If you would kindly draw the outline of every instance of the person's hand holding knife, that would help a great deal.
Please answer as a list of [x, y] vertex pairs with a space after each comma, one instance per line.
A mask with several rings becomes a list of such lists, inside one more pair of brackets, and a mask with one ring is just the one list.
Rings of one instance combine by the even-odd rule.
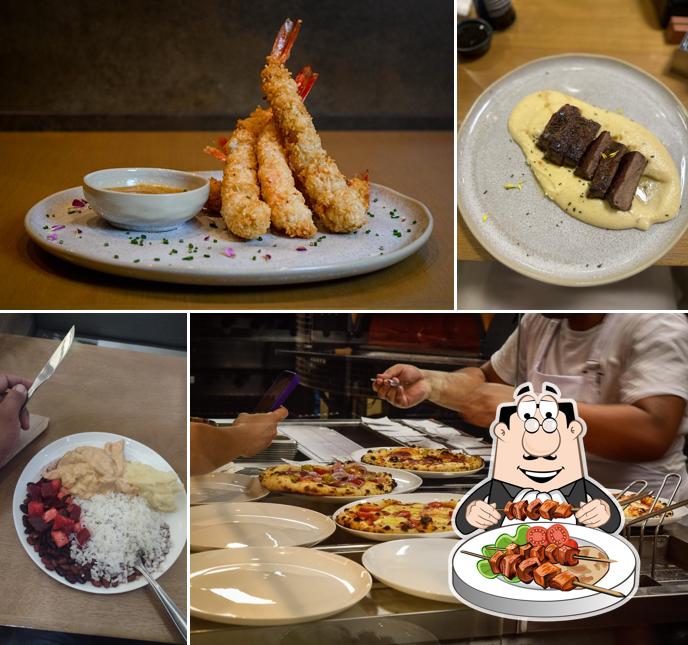
[[0, 463], [4, 461], [18, 440], [21, 429], [28, 430], [30, 426], [29, 411], [24, 407], [27, 399], [27, 393], [33, 381], [13, 375], [0, 373]]

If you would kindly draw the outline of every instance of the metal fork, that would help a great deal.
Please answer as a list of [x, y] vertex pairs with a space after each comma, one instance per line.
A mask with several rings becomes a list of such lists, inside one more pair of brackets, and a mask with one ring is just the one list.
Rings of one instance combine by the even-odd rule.
[[187, 627], [186, 616], [181, 613], [170, 597], [153, 577], [146, 567], [143, 560], [143, 551], [139, 550], [137, 554], [137, 560], [135, 567], [143, 576], [155, 593], [182, 636], [185, 642], [187, 642]]

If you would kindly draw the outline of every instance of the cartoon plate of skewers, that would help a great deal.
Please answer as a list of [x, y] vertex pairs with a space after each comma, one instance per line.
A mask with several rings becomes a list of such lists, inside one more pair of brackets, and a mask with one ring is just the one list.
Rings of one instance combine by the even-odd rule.
[[461, 601], [481, 611], [504, 617], [541, 621], [549, 621], [582, 618], [612, 610], [629, 600], [637, 590], [639, 565], [637, 553], [626, 540], [616, 535], [579, 525], [540, 521], [532, 525], [526, 523], [493, 529], [461, 541], [451, 553], [450, 586]]

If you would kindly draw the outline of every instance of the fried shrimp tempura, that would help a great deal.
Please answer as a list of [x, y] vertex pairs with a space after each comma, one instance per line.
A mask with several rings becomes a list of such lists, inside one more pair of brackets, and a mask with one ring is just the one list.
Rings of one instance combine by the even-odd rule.
[[221, 209], [221, 188], [222, 182], [211, 177], [209, 180], [209, 196], [203, 208], [216, 213], [220, 213]]
[[269, 102], [286, 150], [289, 164], [302, 186], [311, 207], [332, 232], [349, 232], [359, 229], [366, 221], [366, 213], [368, 206], [368, 183], [364, 177], [347, 182], [334, 161], [325, 151], [308, 112], [299, 96], [297, 85], [284, 65], [300, 28], [300, 20], [295, 23], [287, 19], [278, 34], [271, 52], [261, 73], [262, 89]]
[[226, 158], [221, 191], [221, 213], [229, 230], [234, 234], [245, 239], [252, 239], [269, 231], [271, 214], [270, 208], [260, 197], [260, 189], [258, 184], [257, 171], [256, 145], [258, 136], [270, 119], [270, 112], [262, 108], [257, 108], [248, 118], [239, 120], [225, 147]]
[[311, 211], [306, 204], [303, 196], [296, 188], [275, 124], [271, 120], [259, 135], [257, 146], [258, 170], [258, 176], [263, 197], [271, 209], [271, 220], [274, 227], [291, 237], [310, 238], [318, 231], [314, 224]]

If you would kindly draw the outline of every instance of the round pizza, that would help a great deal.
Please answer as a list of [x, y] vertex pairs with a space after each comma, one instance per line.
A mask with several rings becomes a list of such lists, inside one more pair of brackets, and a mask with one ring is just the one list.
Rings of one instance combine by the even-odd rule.
[[370, 448], [362, 457], [360, 461], [369, 464], [408, 470], [432, 472], [458, 472], [479, 470], [484, 465], [484, 461], [481, 457], [453, 451], [448, 449], [436, 449], [417, 447]]
[[337, 462], [333, 465], [314, 465], [308, 464], [300, 466], [288, 465], [280, 465], [267, 468], [258, 477], [264, 487], [273, 492], [288, 492], [319, 496], [365, 496], [378, 495], [391, 492], [398, 485], [390, 473], [368, 471], [363, 465], [353, 462]]
[[432, 501], [428, 503], [410, 502], [403, 503], [393, 499], [384, 499], [378, 502], [366, 502], [347, 507], [336, 515], [336, 523], [344, 527], [356, 530], [375, 533], [400, 534], [434, 533], [452, 530], [451, 521], [453, 512], [458, 500], [454, 499], [443, 501]]

